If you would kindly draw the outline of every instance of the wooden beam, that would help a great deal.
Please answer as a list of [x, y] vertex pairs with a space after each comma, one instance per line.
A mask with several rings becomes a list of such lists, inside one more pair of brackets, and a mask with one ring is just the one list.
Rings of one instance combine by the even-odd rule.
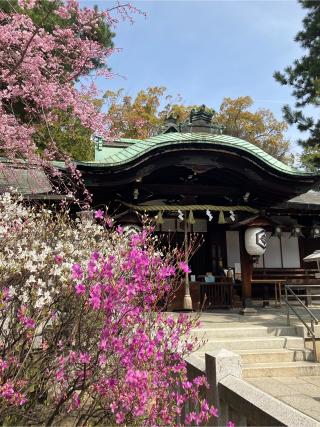
[[241, 229], [239, 234], [240, 242], [240, 255], [241, 267], [242, 289], [242, 297], [244, 301], [247, 298], [252, 298], [252, 283], [253, 265], [252, 258], [247, 252], [245, 248], [245, 230]]
[[180, 194], [193, 195], [224, 196], [233, 195], [238, 195], [243, 193], [243, 189], [233, 187], [221, 186], [199, 185], [190, 182], [190, 184], [165, 184], [167, 183], [159, 184], [139, 184], [139, 189], [148, 191], [162, 195], [176, 195]]

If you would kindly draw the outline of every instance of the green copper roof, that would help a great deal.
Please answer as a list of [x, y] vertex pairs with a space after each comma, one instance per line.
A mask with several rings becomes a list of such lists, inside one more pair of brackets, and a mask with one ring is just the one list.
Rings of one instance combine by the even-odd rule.
[[[300, 176], [310, 176], [318, 174], [304, 171], [285, 164], [270, 155], [258, 147], [248, 142], [241, 139], [225, 135], [215, 135], [207, 133], [182, 133], [175, 132], [158, 135], [144, 140], [132, 140], [134, 143], [103, 160], [92, 162], [79, 162], [79, 164], [91, 165], [97, 167], [112, 167], [121, 166], [142, 156], [148, 154], [152, 154], [152, 151], [173, 146], [174, 145], [177, 147], [180, 142], [185, 145], [208, 144], [208, 148], [215, 145], [224, 146], [230, 148], [234, 147], [246, 154], [253, 156], [267, 165], [276, 170], [282, 173]], [[128, 139], [120, 140], [118, 142], [128, 142]]]
[[137, 143], [141, 141], [140, 139], [139, 139], [123, 138], [119, 139], [118, 141], [122, 143], [132, 144]]

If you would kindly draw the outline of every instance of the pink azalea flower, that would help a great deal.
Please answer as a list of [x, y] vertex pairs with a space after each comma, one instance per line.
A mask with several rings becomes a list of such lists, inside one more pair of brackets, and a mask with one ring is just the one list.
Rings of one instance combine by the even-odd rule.
[[84, 284], [82, 283], [77, 283], [75, 287], [76, 293], [77, 294], [84, 294], [86, 290], [86, 288]]
[[61, 369], [57, 371], [55, 375], [56, 378], [59, 382], [64, 379], [64, 371]]
[[101, 302], [100, 297], [96, 296], [92, 296], [91, 298], [90, 296], [90, 303], [92, 307], [94, 310], [98, 310], [100, 308]]
[[104, 211], [100, 209], [96, 211], [95, 212], [95, 219], [103, 219], [104, 217]]
[[113, 222], [112, 218], [108, 217], [106, 217], [105, 222], [106, 220], [106, 225], [111, 228], [113, 226]]
[[60, 255], [56, 255], [54, 258], [54, 260], [57, 264], [61, 264], [63, 260], [63, 259]]
[[79, 358], [80, 363], [85, 364], [89, 364], [91, 359], [90, 355], [87, 353], [80, 353]]
[[5, 369], [6, 370], [8, 368], [8, 364], [5, 360], [0, 358], [0, 373], [3, 373]]
[[162, 279], [168, 277], [169, 277], [175, 274], [175, 269], [173, 267], [169, 266], [163, 266], [165, 267], [161, 267], [158, 274], [159, 274], [159, 278]]
[[106, 363], [107, 359], [105, 355], [104, 354], [100, 354], [99, 357], [98, 362], [99, 360], [99, 365], [100, 367], [104, 367]]
[[[218, 409], [212, 406], [209, 410], [210, 415], [216, 417], [218, 417]], [[232, 427], [231, 425], [230, 427]]]
[[124, 229], [122, 229], [124, 228], [119, 225], [116, 230], [118, 234], [121, 234], [119, 235], [123, 234]]
[[1, 391], [1, 395], [7, 400], [11, 400], [14, 395], [14, 390], [13, 386], [11, 382], [7, 382], [3, 387], [2, 385]]
[[123, 422], [125, 418], [124, 414], [122, 412], [118, 412], [116, 415], [116, 423], [119, 424], [123, 423]]
[[89, 279], [92, 279], [97, 271], [97, 266], [95, 261], [91, 258], [89, 262], [87, 267], [88, 275]]
[[76, 410], [77, 409], [80, 407], [81, 401], [79, 395], [76, 393], [74, 393], [72, 397], [72, 400], [73, 406]]
[[107, 347], [107, 341], [106, 339], [102, 339], [100, 342], [99, 347], [101, 350], [105, 350]]
[[29, 318], [25, 316], [21, 316], [20, 319], [22, 323], [25, 327], [30, 329], [34, 329], [36, 325], [35, 321], [31, 318]]
[[97, 261], [100, 257], [101, 254], [99, 252], [95, 251], [93, 253], [92, 251], [91, 258], [92, 260]]
[[19, 392], [18, 397], [18, 402], [19, 406], [23, 406], [27, 401], [27, 399], [23, 394], [22, 396]]
[[178, 265], [181, 270], [186, 273], [190, 273], [191, 271], [191, 270], [188, 265], [187, 263], [183, 262], [179, 262], [179, 264]]
[[76, 263], [72, 265], [72, 279], [82, 279], [83, 275], [83, 271], [81, 265], [77, 263]]

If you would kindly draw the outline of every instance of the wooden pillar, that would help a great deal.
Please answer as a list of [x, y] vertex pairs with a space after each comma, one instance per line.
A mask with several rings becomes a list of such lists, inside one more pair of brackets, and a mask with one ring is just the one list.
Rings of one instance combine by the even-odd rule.
[[240, 240], [240, 255], [241, 267], [242, 289], [242, 296], [243, 300], [247, 299], [252, 297], [252, 285], [251, 285], [253, 270], [253, 261], [251, 255], [248, 254], [245, 248], [245, 237], [244, 239], [245, 230], [241, 229], [239, 234]]
[[[185, 287], [184, 291], [183, 308], [185, 310], [192, 310], [192, 301], [190, 293], [189, 274], [190, 273], [186, 273], [185, 276]], [[188, 266], [189, 264], [189, 252], [188, 231], [187, 212], [184, 212], [184, 240], [185, 258], [185, 262]]]

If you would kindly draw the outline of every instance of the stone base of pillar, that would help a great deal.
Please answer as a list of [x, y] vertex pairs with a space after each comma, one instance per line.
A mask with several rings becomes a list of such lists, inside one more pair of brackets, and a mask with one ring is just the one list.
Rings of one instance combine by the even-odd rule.
[[243, 308], [240, 310], [240, 314], [246, 316], [250, 316], [255, 315], [257, 314], [257, 310], [255, 308], [251, 307], [245, 307], [247, 308]]
[[256, 309], [253, 305], [252, 299], [250, 298], [246, 298], [243, 302], [243, 307], [240, 311], [240, 314], [243, 315], [248, 316], [257, 314], [257, 310]]
[[185, 295], [183, 301], [183, 310], [192, 310], [192, 300], [190, 295]]

